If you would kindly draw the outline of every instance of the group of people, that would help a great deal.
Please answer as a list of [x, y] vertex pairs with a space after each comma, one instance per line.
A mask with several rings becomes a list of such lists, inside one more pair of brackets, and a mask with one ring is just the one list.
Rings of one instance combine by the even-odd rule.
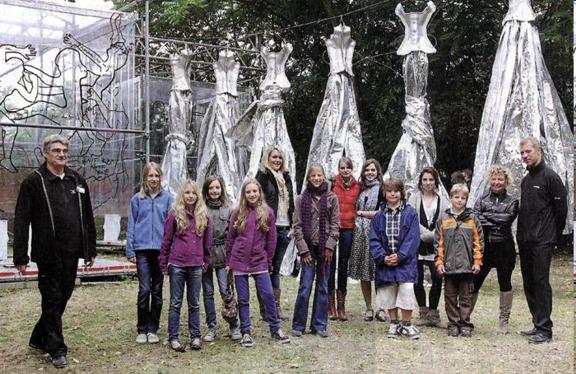
[[[169, 276], [168, 346], [177, 351], [186, 350], [180, 339], [180, 311], [186, 290], [190, 347], [196, 349], [216, 338], [217, 313], [215, 299], [214, 274], [222, 300], [228, 298], [235, 287], [239, 318], [228, 318], [229, 338], [248, 348], [254, 344], [249, 306], [250, 298], [249, 277], [254, 278], [261, 317], [267, 321], [272, 339], [284, 344], [291, 341], [280, 325], [287, 319], [280, 306], [281, 294], [280, 268], [288, 245], [293, 239], [301, 262], [300, 282], [293, 310], [291, 336], [300, 338], [306, 331], [311, 293], [314, 288], [309, 333], [328, 337], [328, 319], [346, 321], [347, 278], [359, 279], [366, 307], [363, 320], [389, 321], [388, 337], [420, 338], [417, 325], [447, 327], [448, 335], [470, 337], [474, 327], [470, 318], [484, 280], [493, 266], [497, 269], [500, 292], [499, 329], [507, 334], [512, 301], [511, 277], [516, 257], [512, 225], [518, 215], [517, 237], [524, 287], [534, 327], [521, 333], [537, 344], [552, 339], [552, 293], [549, 282], [549, 269], [553, 249], [561, 234], [566, 220], [566, 189], [557, 174], [543, 163], [540, 142], [532, 137], [521, 140], [520, 153], [528, 171], [521, 184], [521, 204], [506, 192], [512, 182], [509, 170], [495, 164], [486, 175], [490, 190], [471, 208], [467, 207], [468, 187], [463, 182], [452, 185], [449, 202], [438, 192], [439, 174], [431, 165], [420, 172], [417, 191], [405, 191], [403, 180], [393, 177], [383, 180], [382, 168], [375, 158], [365, 161], [358, 181], [353, 177], [352, 161], [344, 156], [339, 162], [337, 175], [329, 181], [321, 164], [308, 166], [303, 192], [296, 198], [281, 148], [273, 146], [265, 150], [257, 176], [243, 182], [237, 206], [231, 206], [222, 177], [208, 176], [202, 186], [191, 180], [185, 181], [175, 197], [161, 188], [162, 171], [158, 163], [147, 163], [143, 169], [141, 189], [131, 198], [128, 219], [126, 253], [128, 260], [136, 264], [139, 283], [137, 306], [137, 343], [158, 343], [164, 274]], [[55, 367], [67, 367], [67, 350], [62, 333], [62, 315], [72, 293], [79, 257], [90, 267], [96, 254], [94, 220], [86, 181], [67, 166], [69, 140], [56, 134], [45, 138], [43, 152], [46, 162], [23, 181], [15, 211], [14, 262], [20, 272], [26, 272], [29, 226], [32, 225], [32, 260], [38, 264], [42, 313], [28, 344], [50, 354]], [[200, 295], [201, 289], [208, 331], [202, 336], [200, 326]], [[443, 284], [447, 326], [442, 323], [438, 307]], [[425, 269], [429, 269], [432, 283], [427, 301], [424, 283]], [[372, 305], [372, 281], [376, 290], [376, 314]], [[412, 322], [412, 312], [419, 306], [419, 318]]]

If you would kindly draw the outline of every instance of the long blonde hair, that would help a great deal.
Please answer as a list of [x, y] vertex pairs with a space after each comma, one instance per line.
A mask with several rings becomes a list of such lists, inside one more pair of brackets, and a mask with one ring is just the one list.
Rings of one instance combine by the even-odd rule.
[[177, 234], [183, 234], [188, 229], [191, 223], [189, 218], [188, 218], [186, 206], [184, 199], [184, 193], [188, 188], [192, 188], [197, 197], [196, 203], [194, 205], [194, 210], [192, 213], [196, 223], [196, 234], [200, 236], [203, 235], [208, 223], [207, 209], [204, 201], [202, 197], [199, 184], [192, 180], [187, 180], [182, 185], [177, 195], [173, 205], [173, 208], [177, 224]]
[[[148, 174], [149, 174], [151, 170], [156, 170], [158, 173], [161, 181], [163, 173], [161, 168], [160, 165], [154, 162], [149, 162], [147, 163], [146, 163], [143, 169], [142, 174], [140, 192], [140, 196], [143, 200], [146, 196], [146, 192], [148, 191]], [[161, 188], [160, 186], [159, 191]]]
[[252, 178], [247, 180], [242, 186], [240, 194], [240, 199], [237, 211], [237, 217], [233, 226], [236, 231], [240, 233], [245, 231], [249, 209], [249, 205], [245, 195], [246, 188], [249, 184], [253, 184], [257, 186], [260, 193], [260, 195], [255, 207], [257, 224], [258, 229], [265, 233], [269, 231], [268, 212], [268, 206], [266, 203], [261, 185], [257, 180]]

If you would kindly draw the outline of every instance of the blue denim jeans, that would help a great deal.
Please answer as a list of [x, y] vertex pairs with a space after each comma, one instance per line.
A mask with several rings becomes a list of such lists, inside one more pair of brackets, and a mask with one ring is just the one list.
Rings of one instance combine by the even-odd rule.
[[158, 260], [159, 254], [159, 250], [140, 250], [135, 252], [136, 256], [137, 273], [139, 282], [139, 288], [137, 300], [137, 329], [139, 334], [156, 333], [159, 328], [159, 324], [163, 302], [162, 294], [163, 282], [163, 275], [160, 270]]
[[340, 232], [338, 246], [338, 256], [334, 255], [330, 266], [330, 273], [328, 283], [328, 292], [333, 292], [336, 288], [336, 268], [338, 272], [337, 283], [337, 290], [345, 294], [347, 293], [348, 264], [353, 241], [353, 229], [340, 229]]
[[[269, 324], [270, 333], [273, 334], [280, 328], [280, 322], [277, 316], [277, 311], [270, 278], [269, 273], [264, 273], [252, 275], [255, 281], [257, 293], [261, 296], [264, 306], [265, 314]], [[249, 304], [250, 295], [249, 288], [248, 275], [235, 275], [235, 283], [238, 299], [241, 334], [250, 333], [251, 327]]]
[[304, 332], [306, 324], [310, 297], [315, 276], [316, 282], [313, 304], [310, 328], [313, 332], [322, 331], [327, 331], [328, 311], [328, 296], [327, 289], [329, 270], [330, 267], [313, 258], [313, 265], [307, 266], [302, 263], [299, 288], [294, 309], [294, 313], [292, 326], [292, 330]]
[[178, 339], [180, 327], [180, 311], [182, 304], [184, 289], [186, 286], [187, 290], [186, 298], [188, 303], [188, 326], [191, 339], [201, 336], [200, 329], [199, 296], [201, 287], [202, 273], [203, 270], [201, 266], [193, 267], [178, 267], [170, 264], [169, 269], [170, 291], [170, 303], [168, 321], [168, 328], [169, 340], [173, 340]]
[[290, 238], [288, 238], [289, 227], [277, 227], [277, 243], [274, 256], [272, 261], [273, 267], [272, 271], [270, 275], [273, 289], [280, 289], [280, 270], [281, 266], [287, 247], [290, 242]]
[[[202, 287], [204, 307], [206, 316], [206, 323], [209, 328], [215, 328], [217, 325], [217, 315], [214, 297], [214, 292], [215, 292], [213, 280], [213, 273], [215, 273], [218, 284], [220, 296], [223, 298], [227, 293], [228, 289], [227, 278], [227, 273], [225, 268], [214, 269], [210, 266], [205, 274], [203, 274], [202, 281]], [[235, 320], [229, 324], [231, 329], [238, 327], [238, 321]]]

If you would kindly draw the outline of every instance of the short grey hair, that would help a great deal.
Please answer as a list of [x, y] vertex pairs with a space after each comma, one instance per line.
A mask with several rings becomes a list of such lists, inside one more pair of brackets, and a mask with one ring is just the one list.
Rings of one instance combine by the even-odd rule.
[[523, 145], [529, 144], [533, 147], [538, 150], [541, 150], [542, 148], [540, 141], [535, 137], [533, 136], [529, 136], [522, 139], [521, 139], [520, 143], [520, 147], [525, 146]]
[[67, 147], [69, 146], [69, 140], [65, 137], [61, 135], [57, 134], [53, 134], [45, 137], [43, 141], [43, 152], [48, 152], [51, 144], [57, 143], [61, 143]]

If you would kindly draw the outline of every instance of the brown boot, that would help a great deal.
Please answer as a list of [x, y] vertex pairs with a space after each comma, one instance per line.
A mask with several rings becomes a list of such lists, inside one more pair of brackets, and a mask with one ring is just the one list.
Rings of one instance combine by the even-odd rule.
[[438, 309], [429, 309], [427, 318], [430, 324], [427, 326], [432, 326], [440, 328], [447, 328], [447, 324], [441, 321], [440, 315]]
[[499, 326], [500, 332], [504, 334], [508, 334], [508, 326], [511, 310], [513, 298], [513, 291], [500, 292], [500, 307]]
[[289, 320], [288, 319], [287, 317], [283, 315], [281, 307], [281, 289], [273, 289], [278, 318], [283, 321]]
[[338, 320], [343, 321], [347, 321], [347, 319], [345, 307], [346, 294], [340, 291], [337, 291], [337, 306]]
[[333, 291], [329, 293], [329, 303], [328, 318], [331, 320], [337, 320], [338, 316], [337, 315], [335, 303], [336, 301], [336, 293], [337, 292]]
[[419, 307], [419, 317], [412, 322], [415, 326], [427, 326], [429, 325], [428, 314], [429, 310], [428, 307]]

